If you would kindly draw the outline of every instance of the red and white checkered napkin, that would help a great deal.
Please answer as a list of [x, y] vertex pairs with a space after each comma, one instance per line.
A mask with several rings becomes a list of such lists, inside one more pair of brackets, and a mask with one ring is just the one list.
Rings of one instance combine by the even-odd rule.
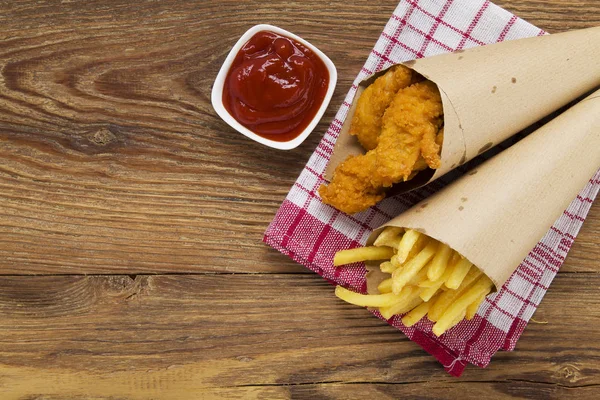
[[[421, 189], [407, 194], [386, 199], [377, 206], [353, 216], [347, 215], [321, 203], [316, 190], [324, 180], [323, 173], [359, 82], [371, 74], [392, 64], [417, 58], [500, 41], [540, 35], [544, 32], [486, 0], [402, 0], [389, 21], [328, 130], [286, 198], [264, 236], [265, 242], [332, 282], [365, 292], [365, 266], [334, 268], [332, 264], [333, 255], [338, 250], [363, 245], [372, 230], [439, 189], [480, 162], [481, 157]], [[565, 258], [600, 188], [600, 169], [522, 263], [502, 289], [487, 298], [472, 321], [464, 321], [437, 339], [431, 332], [432, 323], [424, 319], [411, 328], [404, 327], [397, 315], [387, 322], [399, 329], [439, 360], [450, 374], [460, 376], [468, 362], [484, 368], [498, 349], [513, 350], [518, 339]], [[486, 159], [501, 150], [502, 145], [485, 155]]]

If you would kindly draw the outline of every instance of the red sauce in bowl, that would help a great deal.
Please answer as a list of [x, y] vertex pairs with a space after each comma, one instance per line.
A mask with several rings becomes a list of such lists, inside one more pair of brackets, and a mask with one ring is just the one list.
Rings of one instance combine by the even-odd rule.
[[307, 47], [288, 37], [268, 31], [260, 31], [253, 36], [241, 49], [236, 56], [228, 72], [223, 89], [223, 102], [226, 109], [238, 122], [258, 135], [271, 140], [282, 142], [292, 140], [304, 131], [318, 111], [326, 95], [329, 81], [329, 73], [323, 61]]

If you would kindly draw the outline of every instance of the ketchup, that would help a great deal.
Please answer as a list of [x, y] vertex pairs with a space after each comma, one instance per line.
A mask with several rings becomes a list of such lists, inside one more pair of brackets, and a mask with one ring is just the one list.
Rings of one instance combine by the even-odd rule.
[[230, 68], [224, 84], [223, 101], [225, 108], [238, 122], [258, 135], [271, 140], [282, 142], [291, 140], [299, 135], [309, 124], [318, 111], [325, 97], [329, 81], [329, 73], [323, 61], [307, 47], [288, 37], [269, 31], [259, 31], [240, 49]]

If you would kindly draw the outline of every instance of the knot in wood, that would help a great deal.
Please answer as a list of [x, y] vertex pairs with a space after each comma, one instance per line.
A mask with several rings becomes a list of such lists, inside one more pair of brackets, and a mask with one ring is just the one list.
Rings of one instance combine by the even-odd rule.
[[574, 383], [584, 378], [583, 377], [579, 368], [571, 364], [567, 364], [558, 370], [558, 374], [560, 378], [565, 380], [571, 383]]
[[114, 133], [111, 132], [108, 128], [102, 127], [96, 131], [92, 132], [87, 135], [88, 140], [97, 146], [106, 146], [113, 142], [117, 139]]

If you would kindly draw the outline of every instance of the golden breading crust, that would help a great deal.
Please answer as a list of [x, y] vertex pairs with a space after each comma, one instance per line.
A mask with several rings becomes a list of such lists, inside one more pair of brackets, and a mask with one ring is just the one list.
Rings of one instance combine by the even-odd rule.
[[331, 205], [339, 210], [349, 214], [353, 214], [362, 211], [384, 199], [385, 193], [382, 187], [375, 187], [371, 185], [370, 176], [375, 170], [376, 155], [373, 150], [364, 155], [354, 156], [350, 156], [336, 168], [333, 178], [328, 186], [322, 185], [319, 189], [319, 193], [324, 203]]
[[373, 185], [388, 187], [395, 183], [407, 180], [412, 173], [419, 156], [423, 157], [429, 167], [438, 168], [440, 164], [439, 152], [440, 148], [435, 142], [437, 134], [442, 123], [443, 109], [440, 95], [436, 85], [429, 81], [423, 81], [415, 84], [398, 92], [383, 117], [383, 126], [376, 151], [376, 170], [373, 176]]
[[427, 168], [438, 168], [440, 164], [440, 146], [443, 132], [440, 128], [443, 122], [443, 111], [441, 99], [436, 85], [428, 81], [423, 81], [399, 90], [382, 117], [382, 127], [377, 146], [363, 155], [349, 157], [336, 168], [331, 182], [328, 186], [323, 185], [318, 189], [323, 202], [349, 214], [353, 214], [364, 210], [385, 198], [385, 190], [395, 183], [412, 178], [417, 171]]
[[378, 78], [370, 85], [365, 89], [357, 101], [357, 106], [353, 116], [349, 133], [356, 136], [362, 146], [367, 150], [373, 149], [377, 146], [378, 140], [382, 125], [382, 118], [386, 109], [388, 108], [392, 100], [399, 89], [409, 86], [416, 75], [413, 71], [402, 65], [398, 65], [391, 68], [383, 75]]

